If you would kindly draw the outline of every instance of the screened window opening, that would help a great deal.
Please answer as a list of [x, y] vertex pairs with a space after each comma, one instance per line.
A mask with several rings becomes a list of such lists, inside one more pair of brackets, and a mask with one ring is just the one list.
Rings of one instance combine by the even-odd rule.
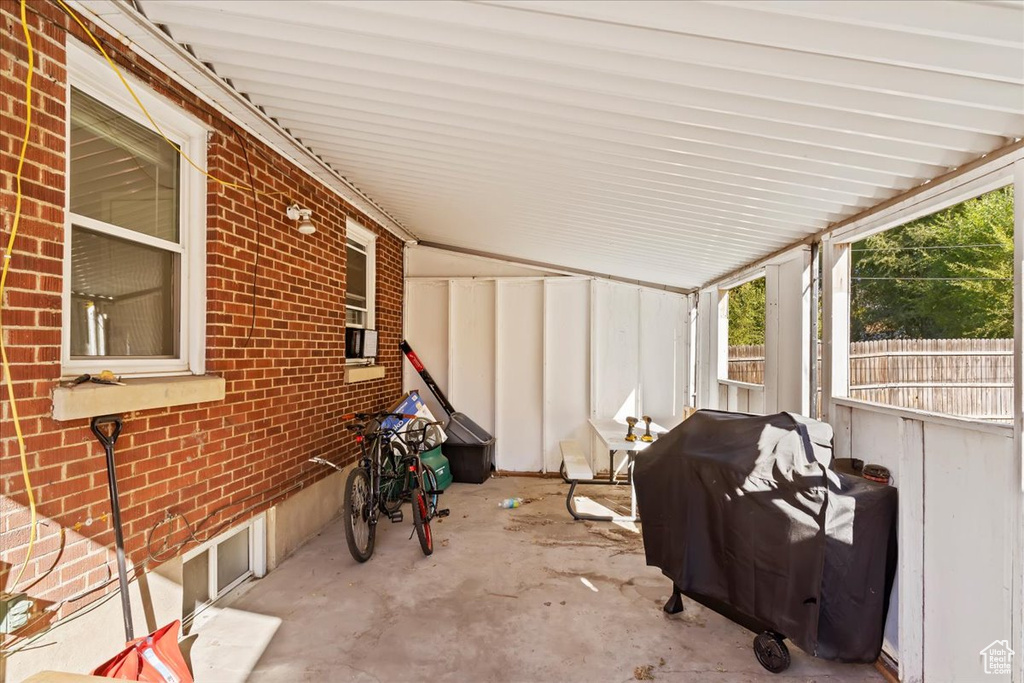
[[765, 322], [766, 314], [765, 277], [760, 277], [729, 290], [727, 294], [728, 298], [728, 379], [752, 384], [763, 385], [764, 381], [765, 351]]
[[849, 397], [897, 406], [996, 422], [1011, 422], [1013, 403], [1013, 188], [1004, 187], [851, 244], [850, 371]]

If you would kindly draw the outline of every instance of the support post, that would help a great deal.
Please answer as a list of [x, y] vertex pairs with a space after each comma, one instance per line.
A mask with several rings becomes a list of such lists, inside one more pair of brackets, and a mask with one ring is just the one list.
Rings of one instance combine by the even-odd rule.
[[899, 520], [898, 525], [899, 551], [897, 576], [898, 590], [899, 675], [901, 683], [922, 683], [924, 679], [924, 573], [926, 569], [924, 561], [925, 541], [924, 506], [924, 425], [921, 421], [901, 418], [899, 424], [900, 449], [899, 454]]
[[828, 239], [823, 239], [822, 246], [824, 295], [823, 300], [823, 338], [821, 380], [822, 390], [822, 420], [830, 422], [834, 409], [833, 398], [849, 396], [849, 371], [850, 251], [849, 244], [837, 244]]
[[1012, 574], [1011, 608], [1012, 648], [1016, 653], [1013, 660], [1011, 680], [1015, 683], [1024, 683], [1024, 160], [1017, 160], [1014, 165], [1014, 361], [1013, 369], [1014, 423], [1014, 467], [1016, 475], [1012, 484], [1013, 505]]

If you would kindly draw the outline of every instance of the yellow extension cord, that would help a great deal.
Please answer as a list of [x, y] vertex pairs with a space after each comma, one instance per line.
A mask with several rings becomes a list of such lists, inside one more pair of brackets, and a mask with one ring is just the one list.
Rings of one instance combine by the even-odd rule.
[[[12, 591], [21, 581], [31, 558], [37, 534], [37, 509], [27, 461], [26, 449], [20, 422], [3, 332], [2, 315], [5, 301], [6, 281], [20, 221], [23, 196], [22, 176], [32, 124], [32, 83], [34, 72], [34, 50], [26, 16], [27, 0], [20, 0], [20, 20], [27, 47], [28, 67], [25, 85], [26, 123], [16, 173], [16, 201], [12, 226], [8, 242], [3, 258], [2, 274], [0, 274], [0, 358], [19, 450], [20, 461], [30, 512], [30, 532], [27, 552], [16, 578], [11, 585]], [[229, 181], [216, 177], [197, 164], [168, 137], [146, 108], [120, 70], [97, 38], [72, 9], [62, 0], [55, 0], [61, 7], [78, 25], [86, 34], [118, 77], [144, 115], [167, 144], [171, 146], [189, 164], [208, 178], [224, 186], [242, 190], [250, 190], [266, 197], [286, 195], [286, 192], [268, 193], [260, 191], [248, 184]]]
[[208, 178], [224, 186], [236, 189], [252, 191], [265, 197], [283, 196], [290, 193], [284, 192], [267, 193], [259, 190], [248, 184], [224, 180], [213, 175], [193, 161], [177, 144], [170, 140], [146, 108], [130, 84], [97, 38], [73, 10], [62, 0], [55, 0], [61, 7], [78, 25], [87, 35], [93, 44], [103, 56], [108, 64], [118, 77], [144, 115], [164, 141], [174, 149], [188, 164]]
[[20, 0], [20, 20], [26, 41], [28, 58], [28, 67], [25, 85], [26, 124], [16, 174], [16, 198], [15, 209], [11, 231], [3, 260], [2, 274], [0, 274], [0, 357], [2, 361], [3, 372], [19, 449], [20, 461], [29, 504], [31, 521], [29, 543], [26, 555], [16, 578], [11, 585], [12, 590], [20, 583], [31, 557], [36, 537], [36, 505], [27, 462], [26, 449], [19, 418], [4, 338], [2, 318], [6, 282], [14, 245], [20, 221], [23, 194], [22, 189], [22, 174], [31, 128], [32, 104], [32, 82], [34, 71], [34, 52], [26, 17], [26, 0]]

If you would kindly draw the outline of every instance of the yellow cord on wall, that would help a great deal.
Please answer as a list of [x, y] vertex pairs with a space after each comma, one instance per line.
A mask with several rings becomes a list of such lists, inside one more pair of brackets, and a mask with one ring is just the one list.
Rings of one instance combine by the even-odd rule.
[[36, 537], [36, 505], [27, 462], [26, 449], [20, 422], [3, 332], [2, 314], [4, 306], [5, 286], [21, 215], [23, 193], [22, 188], [22, 174], [31, 128], [32, 106], [32, 82], [34, 71], [34, 52], [26, 17], [26, 0], [20, 0], [20, 19], [27, 46], [28, 68], [25, 83], [25, 96], [26, 116], [25, 129], [15, 178], [16, 188], [16, 200], [12, 226], [7, 246], [3, 258], [3, 266], [0, 275], [0, 357], [19, 449], [20, 460], [30, 511], [30, 534], [27, 552], [17, 576], [11, 586], [12, 590], [20, 583], [31, 557]]
[[224, 186], [236, 189], [251, 191], [265, 197], [287, 196], [293, 193], [279, 192], [268, 193], [259, 190], [249, 184], [225, 180], [210, 173], [195, 162], [175, 143], [168, 137], [147, 109], [119, 68], [94, 34], [71, 8], [62, 0], [55, 0], [61, 7], [77, 24], [83, 30], [117, 76], [144, 115], [164, 141], [174, 149], [188, 164], [208, 178]]

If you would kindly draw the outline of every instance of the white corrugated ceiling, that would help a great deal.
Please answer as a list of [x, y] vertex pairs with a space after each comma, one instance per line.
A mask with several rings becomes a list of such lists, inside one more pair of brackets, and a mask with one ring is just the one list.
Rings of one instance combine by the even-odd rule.
[[1024, 2], [642, 2], [349, 2], [190, 0], [138, 0], [142, 11], [330, 164], [403, 223], [421, 240], [681, 287], [695, 287], [1024, 136]]

